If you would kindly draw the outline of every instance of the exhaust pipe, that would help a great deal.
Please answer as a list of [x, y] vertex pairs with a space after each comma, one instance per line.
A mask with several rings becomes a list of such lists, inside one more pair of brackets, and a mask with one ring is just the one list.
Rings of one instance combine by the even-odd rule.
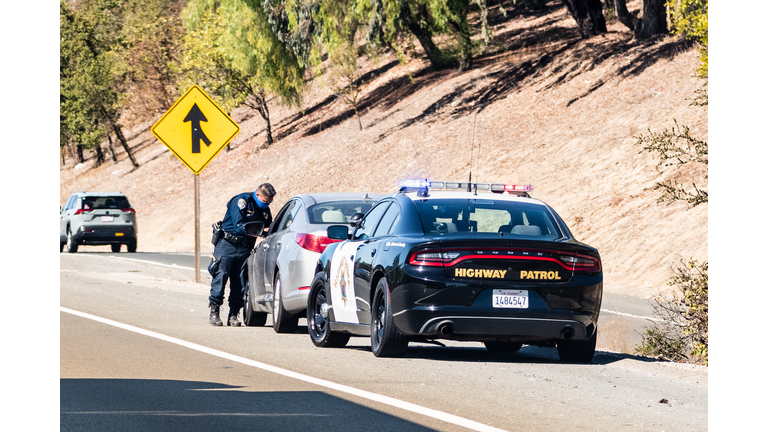
[[569, 326], [563, 328], [560, 334], [560, 338], [563, 339], [567, 340], [572, 338], [573, 337], [575, 333], [573, 328]]
[[445, 336], [449, 335], [453, 333], [453, 324], [450, 322], [446, 322], [439, 325], [438, 329], [441, 335]]

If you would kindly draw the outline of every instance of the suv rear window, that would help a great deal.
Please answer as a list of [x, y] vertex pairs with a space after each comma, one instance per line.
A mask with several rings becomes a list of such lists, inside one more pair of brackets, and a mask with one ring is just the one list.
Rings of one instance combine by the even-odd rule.
[[307, 210], [310, 224], [347, 224], [347, 220], [356, 213], [367, 213], [377, 201], [375, 200], [346, 200], [342, 201], [332, 201], [320, 203], [310, 206]]
[[132, 207], [125, 196], [108, 196], [92, 197], [86, 196], [82, 198], [82, 208], [86, 210], [107, 209], [127, 209]]
[[435, 235], [465, 234], [469, 233], [490, 234], [496, 238], [501, 233], [508, 235], [534, 237], [552, 239], [563, 236], [555, 220], [546, 207], [541, 205], [490, 199], [427, 199], [415, 201], [425, 233]]

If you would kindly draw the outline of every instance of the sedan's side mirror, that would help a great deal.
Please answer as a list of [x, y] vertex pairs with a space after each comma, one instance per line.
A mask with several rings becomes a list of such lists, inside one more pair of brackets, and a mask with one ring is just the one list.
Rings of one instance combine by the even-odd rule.
[[348, 239], [348, 228], [343, 225], [332, 225], [327, 228], [327, 238], [334, 240], [344, 240]]
[[357, 227], [357, 226], [363, 218], [365, 215], [362, 213], [355, 213], [348, 219], [348, 223], [353, 227]]
[[264, 228], [264, 223], [261, 221], [254, 222], [249, 222], [244, 225], [244, 228], [248, 236], [255, 237], [261, 236]]

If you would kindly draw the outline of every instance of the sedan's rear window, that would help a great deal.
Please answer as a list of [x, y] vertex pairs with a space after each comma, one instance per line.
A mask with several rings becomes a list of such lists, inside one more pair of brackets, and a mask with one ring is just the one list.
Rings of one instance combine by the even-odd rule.
[[125, 196], [108, 196], [92, 197], [86, 196], [82, 198], [82, 204], [81, 208], [85, 210], [110, 209], [127, 209], [132, 207]]
[[310, 206], [307, 210], [310, 224], [347, 224], [347, 220], [356, 213], [366, 213], [378, 201], [374, 200], [345, 200], [341, 201], [332, 201], [320, 203]]
[[487, 199], [426, 199], [415, 201], [426, 234], [439, 235], [463, 234], [467, 233], [490, 234], [494, 236], [524, 236], [551, 239], [563, 236], [554, 218], [546, 207], [542, 205], [501, 200]]

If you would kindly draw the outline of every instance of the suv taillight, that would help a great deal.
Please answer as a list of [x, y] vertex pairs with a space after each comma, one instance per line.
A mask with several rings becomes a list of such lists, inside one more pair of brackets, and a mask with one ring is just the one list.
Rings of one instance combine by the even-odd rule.
[[125, 209], [121, 209], [122, 212], [127, 213], [134, 214], [136, 213], [134, 209], [132, 208], [129, 208]]
[[93, 212], [93, 210], [88, 210], [78, 209], [75, 214], [75, 215], [84, 214], [89, 214]]
[[296, 243], [301, 247], [305, 249], [313, 252], [322, 253], [329, 244], [341, 241], [339, 240], [331, 239], [325, 236], [311, 234], [305, 233], [297, 233], [296, 238]]

